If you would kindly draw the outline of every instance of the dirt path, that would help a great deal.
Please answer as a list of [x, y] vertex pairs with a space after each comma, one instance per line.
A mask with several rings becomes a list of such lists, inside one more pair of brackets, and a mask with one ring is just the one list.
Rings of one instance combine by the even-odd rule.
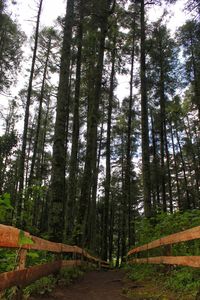
[[108, 271], [93, 271], [85, 274], [83, 278], [79, 280], [75, 283], [67, 287], [56, 287], [52, 293], [47, 294], [40, 296], [31, 297], [30, 300], [98, 300], [126, 300], [130, 299], [135, 300], [193, 300], [198, 298], [191, 295], [174, 294], [168, 290], [163, 289], [162, 285], [158, 284], [154, 281], [150, 280], [142, 281], [132, 281], [126, 278], [125, 272], [121, 270], [112, 270]]
[[52, 293], [43, 296], [31, 297], [31, 300], [53, 300], [57, 299], [62, 300], [124, 300], [128, 298], [122, 295], [123, 289], [125, 284], [123, 281], [125, 274], [123, 271], [119, 271], [112, 270], [114, 271], [93, 271], [85, 274], [83, 279], [79, 282], [75, 283], [68, 287], [64, 288], [56, 288]]

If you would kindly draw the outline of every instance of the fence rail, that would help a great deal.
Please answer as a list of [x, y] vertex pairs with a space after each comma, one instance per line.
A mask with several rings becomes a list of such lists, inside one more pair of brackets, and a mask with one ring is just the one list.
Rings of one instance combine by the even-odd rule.
[[[0, 273], [0, 291], [15, 286], [19, 286], [19, 291], [21, 294], [21, 288], [26, 286], [40, 278], [51, 274], [56, 273], [63, 267], [74, 266], [78, 266], [85, 262], [90, 262], [96, 264], [98, 267], [109, 268], [109, 264], [106, 262], [89, 254], [88, 252], [81, 248], [77, 246], [73, 246], [60, 243], [56, 243], [33, 236], [30, 233], [22, 231], [14, 227], [0, 224], [0, 248], [10, 248], [19, 249], [18, 258], [18, 262], [16, 270], [2, 273]], [[51, 252], [56, 254], [56, 258], [55, 261], [47, 263], [26, 268], [26, 256], [28, 250], [39, 250]], [[63, 253], [68, 253], [73, 254], [73, 260], [63, 260], [59, 255]], [[22, 232], [24, 237], [31, 239], [32, 243], [24, 244], [20, 244], [20, 236]]]
[[[171, 256], [172, 250], [171, 245], [179, 243], [193, 240], [200, 239], [200, 226], [198, 226], [193, 228], [183, 231], [155, 240], [151, 242], [138, 247], [136, 247], [130, 250], [127, 255], [129, 263], [134, 263], [138, 264], [142, 263], [153, 264], [166, 264], [173, 265], [188, 266], [198, 268], [200, 267], [200, 256]], [[149, 257], [148, 250], [164, 246], [164, 250], [169, 256]], [[133, 255], [140, 253], [146, 251], [148, 257], [144, 258], [132, 258]]]

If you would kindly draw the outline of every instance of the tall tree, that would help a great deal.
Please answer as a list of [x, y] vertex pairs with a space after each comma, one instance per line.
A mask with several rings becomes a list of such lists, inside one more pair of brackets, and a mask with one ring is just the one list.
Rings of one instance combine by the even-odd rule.
[[112, 43], [111, 48], [112, 48], [111, 53], [111, 66], [110, 83], [108, 99], [107, 112], [107, 123], [106, 144], [106, 169], [105, 188], [104, 209], [104, 216], [103, 237], [102, 256], [104, 260], [107, 260], [108, 250], [108, 241], [109, 225], [108, 227], [109, 221], [109, 216], [110, 198], [111, 176], [111, 131], [112, 117], [114, 90], [115, 73], [116, 53], [116, 37], [117, 31], [116, 24], [113, 29], [113, 34], [114, 34]]
[[200, 90], [199, 86], [200, 80], [200, 71], [199, 73], [200, 65], [200, 58], [199, 60], [200, 54], [200, 26], [199, 22], [195, 21], [187, 21], [186, 24], [181, 27], [179, 31], [180, 32], [179, 39], [180, 43], [183, 47], [184, 55], [186, 59], [185, 62], [185, 70], [187, 79], [191, 84], [193, 88], [194, 94], [193, 101], [195, 104], [198, 110], [198, 115], [200, 120]]
[[82, 53], [83, 41], [83, 32], [84, 8], [84, 4], [83, 0], [80, 0], [79, 9], [79, 16], [77, 34], [76, 38], [78, 43], [77, 47], [78, 47], [77, 53], [76, 64], [76, 71], [75, 94], [74, 98], [73, 119], [72, 140], [71, 157], [70, 155], [69, 168], [68, 191], [68, 197], [66, 215], [67, 220], [66, 224], [67, 228], [66, 237], [68, 240], [72, 237], [75, 221], [75, 203], [77, 195], [77, 182], [78, 160], [79, 134], [80, 127], [79, 116], [80, 118], [79, 111], [80, 100], [81, 78]]
[[140, 64], [140, 70], [141, 88], [140, 86], [141, 94], [141, 116], [142, 138], [142, 168], [143, 186], [144, 208], [144, 212], [146, 217], [151, 217], [152, 213], [151, 198], [151, 181], [150, 164], [149, 141], [149, 136], [148, 113], [148, 106], [147, 91], [146, 68], [146, 36], [145, 13], [145, 1], [141, 0], [140, 9], [140, 23], [141, 29]]
[[22, 45], [25, 39], [25, 35], [21, 31], [18, 24], [14, 21], [11, 18], [5, 11], [5, 1], [1, 1], [0, 6], [0, 92], [5, 92], [16, 80], [17, 71], [19, 71], [20, 65], [22, 58]]
[[[46, 81], [48, 73], [49, 62], [50, 58], [50, 54], [52, 50], [52, 43], [53, 35], [55, 38], [55, 31], [51, 28], [45, 28], [40, 34], [41, 47], [43, 52], [41, 55], [45, 57], [44, 60], [41, 88], [39, 94], [39, 104], [37, 120], [36, 128], [36, 132], [34, 142], [33, 152], [29, 177], [29, 181], [28, 183], [29, 187], [30, 187], [33, 181], [35, 165], [36, 163], [36, 158], [38, 150], [38, 145], [41, 126], [42, 116], [42, 108], [44, 100], [45, 94]], [[42, 57], [40, 57], [40, 61], [42, 61]]]
[[[152, 95], [154, 110], [157, 114], [157, 109], [156, 105], [158, 100], [160, 110], [159, 111], [159, 125], [160, 155], [160, 171], [162, 204], [162, 208], [165, 213], [168, 208], [167, 193], [170, 194], [169, 204], [172, 202], [171, 193], [171, 187], [169, 174], [170, 170], [165, 163], [168, 153], [167, 143], [166, 112], [166, 105], [168, 100], [169, 102], [169, 97], [174, 95], [177, 85], [178, 81], [175, 75], [177, 68], [177, 48], [174, 40], [170, 37], [170, 33], [167, 29], [165, 25], [162, 25], [162, 20], [160, 20], [153, 25], [151, 37], [148, 41], [150, 49], [149, 53], [150, 59], [148, 69], [149, 75], [148, 77], [152, 79], [148, 86], [152, 85]], [[168, 188], [168, 192], [167, 189], [167, 183], [169, 183]], [[168, 177], [165, 175], [168, 174]]]
[[[108, 19], [110, 12], [111, 1], [102, 0], [98, 4], [96, 8], [95, 6], [95, 11], [98, 11], [97, 15], [93, 14], [91, 21], [92, 25], [95, 29], [97, 23], [100, 28], [97, 60], [95, 70], [93, 64], [93, 77], [95, 71], [95, 77], [91, 80], [93, 81], [92, 88], [88, 97], [88, 113], [87, 136], [87, 140], [85, 161], [84, 170], [81, 187], [80, 204], [78, 222], [80, 225], [82, 233], [82, 241], [79, 241], [84, 245], [89, 238], [86, 234], [87, 230], [87, 222], [89, 219], [89, 215], [88, 215], [91, 197], [91, 193], [93, 174], [95, 171], [93, 167], [97, 157], [97, 129], [99, 117], [99, 108], [101, 93], [102, 76], [103, 68], [103, 63], [105, 47], [105, 42], [107, 31]], [[94, 40], [94, 48], [95, 46], [95, 38]], [[96, 164], [95, 167], [96, 170]]]
[[19, 195], [17, 203], [17, 224], [18, 226], [21, 222], [22, 210], [23, 201], [24, 201], [23, 197], [24, 179], [24, 173], [25, 163], [26, 153], [27, 139], [29, 120], [30, 109], [32, 90], [34, 72], [36, 59], [37, 49], [38, 45], [39, 29], [41, 12], [42, 8], [43, 0], [40, 0], [38, 10], [36, 25], [35, 32], [34, 47], [33, 52], [32, 61], [28, 86], [26, 103], [25, 112], [23, 131], [22, 142], [22, 147], [20, 160], [19, 177]]
[[64, 219], [64, 214], [63, 214], [66, 198], [65, 173], [66, 160], [65, 147], [66, 123], [67, 117], [66, 112], [67, 112], [69, 103], [68, 102], [70, 71], [71, 52], [72, 32], [74, 18], [74, 0], [68, 0], [67, 5], [65, 18], [64, 33], [62, 49], [61, 56], [60, 73], [58, 93], [57, 100], [57, 104], [56, 117], [54, 139], [53, 153], [52, 168], [52, 185], [51, 183], [52, 197], [50, 227], [50, 234], [52, 239], [58, 241], [62, 241], [63, 237]]

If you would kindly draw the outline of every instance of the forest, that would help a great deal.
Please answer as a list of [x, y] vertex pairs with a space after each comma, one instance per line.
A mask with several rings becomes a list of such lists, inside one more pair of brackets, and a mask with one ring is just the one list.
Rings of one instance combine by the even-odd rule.
[[[23, 28], [11, 12], [15, 10], [18, 1], [0, 0], [0, 181], [0, 223], [17, 227], [54, 242], [60, 242], [83, 247], [107, 261], [119, 266], [131, 247], [171, 233], [177, 232], [200, 224], [200, 19], [200, 0], [184, 0], [184, 12], [187, 17], [182, 25], [172, 33], [168, 26], [169, 13], [166, 8], [173, 8], [179, 0], [67, 0], [65, 17], [59, 16], [51, 27], [41, 26], [41, 14], [45, 0], [35, 0], [34, 15], [31, 37], [26, 37]], [[155, 11], [165, 7], [161, 16], [155, 21], [151, 21], [151, 11], [153, 7]], [[128, 84], [125, 92], [122, 82], [125, 78]]]

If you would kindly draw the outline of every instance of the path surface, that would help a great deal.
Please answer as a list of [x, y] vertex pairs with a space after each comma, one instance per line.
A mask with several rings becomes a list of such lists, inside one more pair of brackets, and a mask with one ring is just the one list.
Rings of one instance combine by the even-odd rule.
[[128, 298], [122, 295], [123, 289], [125, 284], [123, 281], [125, 274], [123, 271], [115, 270], [109, 271], [93, 271], [85, 274], [83, 279], [76, 283], [75, 283], [68, 287], [64, 288], [56, 288], [52, 293], [43, 296], [31, 297], [31, 300], [36, 300], [34, 299], [43, 300], [54, 300], [58, 299], [63, 300], [124, 300]]
[[142, 281], [132, 281], [126, 278], [125, 272], [121, 270], [112, 270], [108, 271], [93, 271], [85, 274], [83, 278], [78, 280], [77, 282], [67, 287], [56, 287], [52, 293], [41, 296], [30, 297], [30, 300], [129, 300], [127, 299], [136, 300], [195, 300], [200, 299], [194, 296], [190, 295], [175, 294], [165, 289], [159, 284], [157, 285], [155, 281], [150, 280]]

